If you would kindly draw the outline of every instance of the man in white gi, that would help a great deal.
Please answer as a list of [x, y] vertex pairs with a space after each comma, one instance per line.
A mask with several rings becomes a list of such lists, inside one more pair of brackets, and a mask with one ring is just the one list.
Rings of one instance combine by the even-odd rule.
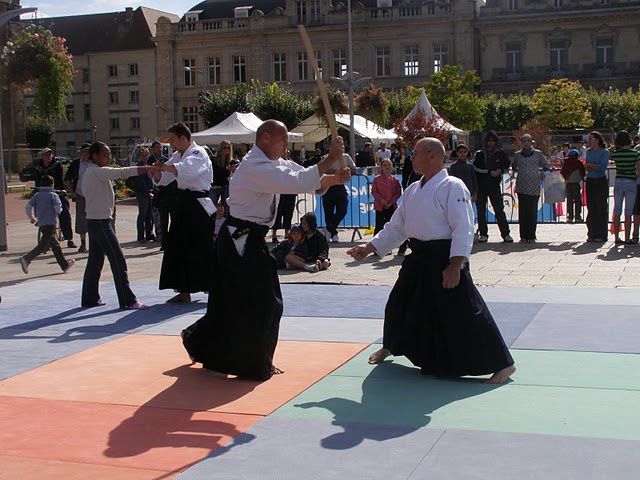
[[421, 181], [414, 182], [405, 190], [402, 203], [382, 230], [370, 243], [352, 248], [347, 253], [358, 261], [375, 252], [382, 257], [408, 239], [413, 253], [405, 258], [397, 281], [389, 297], [385, 311], [383, 347], [369, 357], [369, 363], [378, 364], [391, 355], [405, 355], [426, 374], [434, 374], [440, 376], [492, 375], [487, 383], [504, 383], [515, 371], [514, 362], [486, 305], [472, 281], [468, 265], [473, 243], [473, 214], [469, 192], [463, 182], [455, 177], [449, 176], [444, 168], [445, 150], [441, 142], [434, 138], [426, 138], [416, 142], [413, 159], [414, 169], [423, 174]]
[[178, 192], [174, 208], [163, 258], [159, 285], [160, 289], [174, 289], [179, 293], [167, 301], [170, 303], [191, 302], [191, 293], [200, 292], [209, 292], [213, 285], [214, 278], [215, 248], [213, 237], [216, 208], [208, 195], [213, 175], [212, 163], [204, 149], [191, 140], [191, 132], [185, 124], [177, 123], [169, 127], [169, 143], [176, 151], [166, 163], [158, 162], [154, 165], [154, 183], [158, 186], [165, 186], [177, 179]]
[[282, 297], [278, 280], [276, 263], [265, 243], [265, 236], [274, 222], [279, 194], [297, 194], [323, 191], [333, 185], [344, 183], [350, 179], [350, 170], [343, 168], [331, 175], [324, 175], [336, 160], [340, 161], [344, 150], [342, 138], [334, 139], [328, 156], [315, 165], [306, 169], [292, 161], [283, 160], [288, 144], [288, 132], [283, 123], [269, 119], [258, 128], [255, 145], [245, 157], [231, 179], [228, 202], [230, 214], [217, 239], [217, 275], [221, 280], [210, 293], [206, 315], [182, 332], [184, 346], [194, 362], [201, 362], [205, 368], [223, 373], [266, 381], [274, 374], [283, 373], [273, 365], [273, 357], [277, 343], [280, 318], [283, 310]]

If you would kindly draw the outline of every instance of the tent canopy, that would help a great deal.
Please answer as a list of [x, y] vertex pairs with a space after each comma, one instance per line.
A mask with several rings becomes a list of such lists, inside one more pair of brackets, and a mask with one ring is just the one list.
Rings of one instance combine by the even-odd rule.
[[[322, 141], [330, 135], [330, 132], [324, 121], [314, 114], [302, 122], [290, 132], [304, 134], [304, 144], [310, 146]], [[356, 134], [362, 137], [370, 139], [373, 143], [382, 142], [393, 142], [398, 136], [391, 130], [387, 130], [360, 116], [354, 114], [354, 129]], [[335, 120], [338, 125], [348, 129], [350, 128], [350, 120], [349, 115], [343, 114], [335, 114]]]
[[[222, 140], [227, 140], [233, 143], [246, 143], [251, 144], [255, 142], [257, 128], [264, 122], [261, 119], [252, 113], [245, 113], [235, 112], [218, 124], [204, 131], [193, 133], [192, 138], [199, 143], [213, 145], [218, 145]], [[294, 135], [289, 133], [289, 142], [302, 142], [302, 135]]]
[[429, 119], [434, 116], [441, 119], [444, 128], [455, 134], [461, 135], [465, 133], [463, 130], [456, 127], [445, 121], [444, 121], [433, 107], [429, 101], [424, 90], [421, 90], [420, 96], [418, 101], [414, 107], [411, 111], [405, 118], [405, 120], [411, 119], [417, 114], [419, 110], [422, 110], [426, 118]]

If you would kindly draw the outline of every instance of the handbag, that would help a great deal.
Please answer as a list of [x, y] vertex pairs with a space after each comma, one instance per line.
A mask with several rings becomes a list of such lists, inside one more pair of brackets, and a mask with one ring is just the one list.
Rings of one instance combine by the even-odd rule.
[[566, 183], [560, 172], [547, 172], [544, 178], [544, 203], [551, 204], [562, 202], [566, 199]]

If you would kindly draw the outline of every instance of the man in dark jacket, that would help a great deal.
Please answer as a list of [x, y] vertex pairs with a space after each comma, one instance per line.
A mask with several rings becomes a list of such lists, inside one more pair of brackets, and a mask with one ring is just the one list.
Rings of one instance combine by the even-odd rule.
[[90, 163], [89, 158], [89, 149], [92, 144], [87, 142], [82, 145], [78, 152], [80, 157], [71, 163], [65, 175], [64, 180], [68, 191], [76, 203], [76, 214], [75, 227], [76, 233], [80, 235], [81, 243], [77, 253], [87, 253], [86, 240], [87, 232], [86, 209], [86, 202], [81, 187], [81, 179]]
[[42, 178], [46, 175], [51, 176], [54, 180], [54, 188], [57, 192], [62, 204], [62, 210], [59, 215], [59, 220], [60, 228], [69, 248], [77, 248], [73, 241], [73, 233], [71, 220], [71, 216], [69, 210], [69, 202], [63, 179], [63, 168], [59, 161], [53, 157], [53, 151], [49, 148], [44, 148], [41, 153], [41, 158], [36, 168], [35, 177], [35, 186], [38, 188], [42, 187]]
[[[154, 195], [152, 205], [153, 209], [158, 209], [158, 218], [159, 230], [156, 226], [156, 236], [160, 235], [161, 251], [165, 250], [167, 239], [167, 234], [170, 222], [172, 209], [175, 204], [178, 191], [177, 185], [177, 181], [174, 181], [165, 186], [159, 186], [154, 189]], [[148, 161], [148, 164], [158, 163], [156, 162], [165, 163], [169, 159], [162, 155], [162, 144], [158, 141], [154, 141], [151, 145], [151, 154]]]
[[[153, 183], [150, 176], [146, 172], [130, 178], [133, 180], [134, 190], [138, 205], [137, 228], [137, 239], [138, 243], [144, 243], [148, 241], [154, 241], [155, 237], [153, 234], [153, 222], [151, 201], [152, 195]], [[149, 149], [143, 148], [140, 152], [140, 158], [137, 166], [148, 166], [148, 161], [150, 157]]]
[[507, 156], [501, 148], [497, 134], [490, 130], [485, 136], [483, 142], [483, 148], [475, 153], [473, 164], [476, 170], [478, 183], [477, 207], [479, 232], [478, 241], [483, 243], [488, 241], [487, 209], [487, 200], [490, 199], [503, 241], [509, 243], [513, 242], [504, 210], [501, 188], [502, 175], [508, 171], [510, 164]]

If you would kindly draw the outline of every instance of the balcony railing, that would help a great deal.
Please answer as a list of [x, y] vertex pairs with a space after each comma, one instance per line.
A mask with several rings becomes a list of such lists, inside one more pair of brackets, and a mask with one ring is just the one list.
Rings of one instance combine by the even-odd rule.
[[207, 20], [183, 22], [179, 23], [178, 26], [180, 32], [195, 32], [221, 30], [231, 30], [246, 29], [249, 25], [249, 18], [235, 18], [233, 19], [223, 19]]

